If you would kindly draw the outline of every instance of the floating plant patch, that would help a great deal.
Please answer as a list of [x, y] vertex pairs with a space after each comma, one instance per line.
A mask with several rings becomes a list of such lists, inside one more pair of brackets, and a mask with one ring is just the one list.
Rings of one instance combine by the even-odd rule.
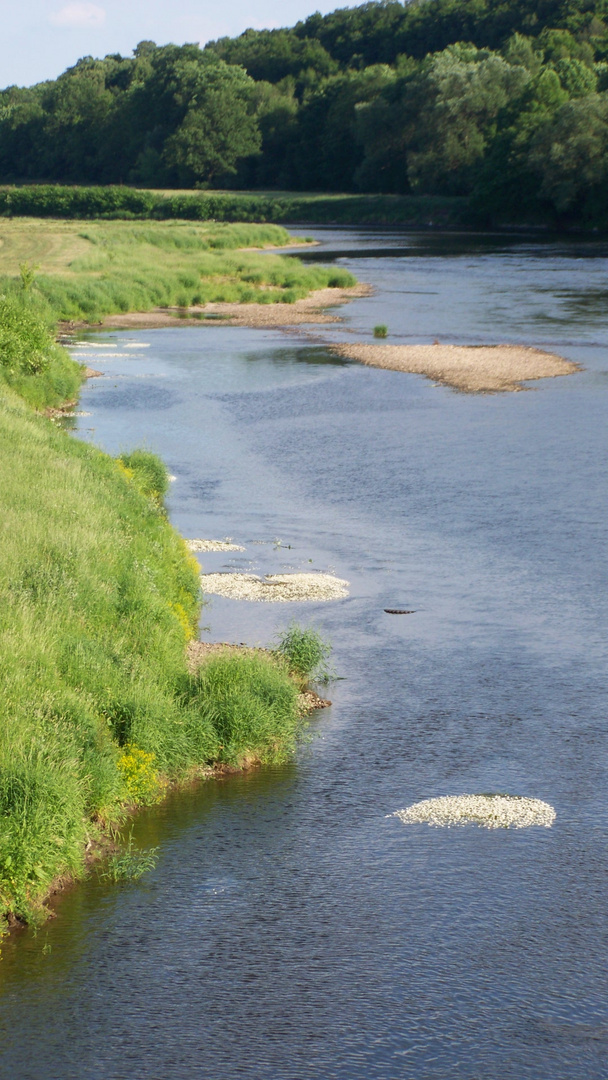
[[324, 573], [297, 573], [268, 575], [262, 579], [255, 574], [240, 573], [221, 573], [201, 575], [201, 583], [205, 592], [236, 599], [267, 602], [328, 601], [347, 597], [349, 582]]
[[244, 547], [240, 545], [232, 543], [231, 537], [223, 540], [215, 540], [195, 538], [186, 541], [186, 545], [191, 552], [233, 551], [245, 551]]
[[421, 801], [386, 817], [396, 816], [405, 824], [425, 823], [438, 827], [473, 825], [490, 829], [501, 828], [523, 828], [533, 826], [551, 827], [556, 817], [555, 811], [551, 805], [538, 799], [498, 794], [446, 796]]

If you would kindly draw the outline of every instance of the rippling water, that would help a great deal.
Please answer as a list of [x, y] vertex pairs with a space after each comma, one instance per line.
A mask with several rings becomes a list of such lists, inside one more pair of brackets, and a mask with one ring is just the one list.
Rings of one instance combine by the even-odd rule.
[[[171, 517], [187, 537], [232, 538], [247, 550], [202, 554], [204, 570], [327, 570], [351, 582], [349, 598], [332, 604], [259, 605], [214, 597], [202, 614], [208, 638], [266, 643], [291, 615], [319, 627], [334, 643], [333, 707], [314, 718], [315, 737], [291, 765], [191, 788], [137, 819], [136, 842], [160, 845], [158, 867], [139, 884], [111, 887], [92, 880], [62, 896], [53, 923], [14, 937], [4, 949], [0, 1003], [0, 1074], [20, 1080], [402, 1080], [590, 1080], [607, 1076], [606, 920], [606, 403], [608, 391], [608, 247], [603, 243], [317, 229], [322, 245], [307, 257], [338, 259], [377, 288], [374, 296], [343, 308], [344, 325], [291, 333], [212, 326], [97, 336], [123, 352], [137, 341], [150, 347], [113, 357], [89, 356], [107, 377], [89, 383], [82, 397], [81, 435], [114, 452], [143, 442], [163, 455], [173, 475]], [[366, 339], [377, 322], [389, 324], [389, 341], [524, 342], [549, 347], [585, 366], [578, 375], [535, 383], [529, 393], [464, 396], [415, 376], [346, 364], [328, 355], [322, 340]], [[407, 827], [389, 813], [427, 797], [492, 790], [541, 798], [558, 811], [554, 828], [514, 831]], [[415, 609], [413, 616], [386, 616], [384, 607]]]

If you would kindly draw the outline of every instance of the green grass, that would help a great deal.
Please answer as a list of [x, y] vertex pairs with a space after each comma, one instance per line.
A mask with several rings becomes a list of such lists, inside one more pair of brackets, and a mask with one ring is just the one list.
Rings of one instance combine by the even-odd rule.
[[237, 766], [253, 761], [268, 763], [281, 761], [294, 749], [301, 725], [298, 703], [298, 688], [268, 656], [254, 655], [215, 657], [200, 667], [197, 679], [197, 688], [201, 714], [217, 733], [219, 739], [218, 760], [232, 766]]
[[110, 856], [100, 870], [98, 875], [101, 880], [112, 883], [137, 881], [146, 873], [153, 869], [156, 865], [158, 848], [138, 849], [134, 846], [132, 831], [130, 832], [128, 839], [121, 849]]
[[[33, 922], [44, 917], [44, 900], [56, 880], [84, 874], [86, 844], [120, 826], [133, 807], [159, 801], [169, 784], [217, 763], [232, 767], [283, 760], [293, 752], [302, 724], [297, 705], [298, 688], [282, 656], [220, 656], [192, 676], [186, 667], [185, 644], [197, 631], [201, 604], [199, 566], [167, 519], [163, 501], [169, 482], [163, 462], [146, 450], [133, 450], [115, 459], [75, 439], [36, 411], [77, 398], [83, 370], [54, 340], [57, 318], [98, 319], [111, 312], [219, 300], [290, 302], [320, 286], [352, 284], [351, 275], [329, 267], [307, 267], [295, 260], [238, 249], [288, 243], [288, 234], [278, 226], [214, 224], [26, 221], [5, 221], [0, 234], [0, 458], [0, 930], [10, 914]], [[111, 858], [106, 871], [109, 880], [136, 879], [148, 864], [128, 847]]]
[[378, 338], [382, 339], [387, 337], [388, 333], [388, 327], [384, 324], [377, 324], [373, 329], [373, 334], [374, 338]]
[[36, 222], [18, 219], [0, 223], [0, 292], [16, 288], [26, 268], [39, 267], [29, 284], [30, 295], [48, 306], [56, 319], [96, 322], [108, 315], [133, 311], [146, 311], [159, 307], [187, 308], [212, 302], [261, 303], [292, 303], [318, 288], [352, 286], [356, 281], [347, 270], [330, 266], [304, 264], [296, 258], [242, 249], [289, 245], [291, 239], [285, 229], [276, 225], [167, 222]]
[[56, 405], [76, 397], [82, 380], [82, 368], [69, 357], [68, 353], [56, 344], [52, 328], [52, 317], [47, 304], [11, 282], [0, 297], [0, 383], [17, 391], [23, 399], [36, 408]]
[[276, 652], [286, 663], [289, 670], [293, 673], [303, 682], [313, 679], [320, 682], [328, 681], [331, 676], [327, 662], [331, 651], [331, 647], [314, 628], [303, 628], [293, 622], [279, 637]]
[[161, 500], [167, 480], [162, 464], [148, 453], [136, 452], [118, 462], [93, 447], [75, 440], [29, 407], [0, 382], [0, 725], [0, 911], [35, 919], [54, 878], [83, 873], [85, 843], [101, 830], [123, 821], [126, 807], [160, 798], [167, 782], [217, 760], [237, 765], [243, 759], [278, 760], [292, 752], [299, 728], [294, 684], [270, 658], [219, 658], [195, 678], [186, 669], [185, 644], [196, 628], [200, 607], [199, 567], [167, 519]]

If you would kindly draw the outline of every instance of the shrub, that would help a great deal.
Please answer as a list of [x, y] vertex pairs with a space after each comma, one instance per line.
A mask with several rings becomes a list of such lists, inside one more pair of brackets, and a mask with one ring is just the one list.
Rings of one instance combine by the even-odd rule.
[[122, 776], [129, 797], [135, 804], [149, 805], [160, 800], [163, 796], [166, 785], [161, 779], [155, 765], [155, 754], [144, 751], [132, 744], [127, 744], [122, 755], [117, 763], [117, 767]]
[[374, 338], [386, 338], [388, 333], [388, 327], [384, 324], [379, 324], [374, 326], [373, 333]]
[[211, 660], [200, 669], [197, 680], [199, 714], [203, 721], [209, 721], [217, 734], [219, 745], [218, 760], [237, 766], [251, 759], [267, 762], [278, 762], [286, 759], [294, 749], [301, 725], [297, 702], [298, 691], [288, 675], [267, 656], [252, 655], [248, 656], [219, 656]]
[[48, 313], [44, 302], [25, 291], [18, 293], [8, 291], [0, 297], [0, 379], [12, 387], [33, 406], [38, 408], [57, 404], [75, 395], [81, 382], [82, 376], [80, 366], [70, 358], [66, 351], [57, 346], [49, 326]]
[[331, 651], [331, 646], [325, 642], [317, 631], [311, 628], [303, 628], [294, 623], [281, 635], [275, 652], [285, 660], [290, 670], [303, 680], [314, 677], [319, 681], [328, 681], [331, 676], [326, 663]]

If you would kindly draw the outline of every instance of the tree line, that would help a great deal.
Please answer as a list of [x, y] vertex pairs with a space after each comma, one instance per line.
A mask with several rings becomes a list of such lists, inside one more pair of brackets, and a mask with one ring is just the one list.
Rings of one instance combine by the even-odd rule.
[[209, 187], [466, 196], [481, 217], [534, 217], [605, 224], [608, 218], [608, 0], [409, 0], [384, 0], [309, 18], [290, 29], [254, 31], [209, 43], [205, 48], [140, 42], [132, 56], [85, 57], [55, 80], [27, 88], [10, 87], [0, 93], [0, 181], [46, 181], [136, 185], [152, 187]]

